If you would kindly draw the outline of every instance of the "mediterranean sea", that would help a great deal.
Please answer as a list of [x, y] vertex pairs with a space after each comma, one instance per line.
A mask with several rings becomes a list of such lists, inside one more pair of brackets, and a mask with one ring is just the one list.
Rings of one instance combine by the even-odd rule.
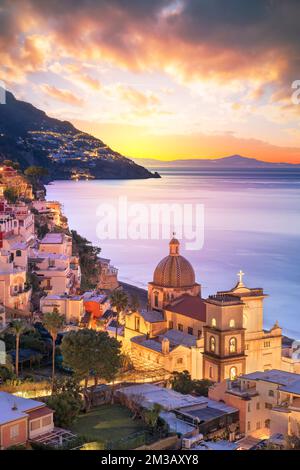
[[127, 198], [129, 204], [138, 203], [149, 204], [202, 204], [204, 211], [204, 241], [202, 249], [186, 250], [182, 239], [181, 253], [193, 264], [197, 280], [202, 286], [203, 296], [232, 288], [237, 282], [237, 273], [240, 269], [245, 273], [244, 282], [248, 287], [263, 287], [268, 296], [265, 302], [265, 327], [269, 328], [278, 320], [285, 334], [300, 340], [300, 170], [253, 170], [201, 171], [181, 168], [176, 170], [155, 168], [162, 175], [161, 179], [138, 180], [56, 181], [47, 186], [47, 199], [61, 201], [70, 226], [102, 249], [101, 256], [108, 258], [119, 270], [119, 280], [145, 288], [152, 279], [153, 272], [160, 259], [168, 254], [168, 239], [142, 240], [123, 239], [100, 240], [97, 234], [97, 227], [101, 220], [98, 207], [104, 204], [116, 206], [120, 198]]

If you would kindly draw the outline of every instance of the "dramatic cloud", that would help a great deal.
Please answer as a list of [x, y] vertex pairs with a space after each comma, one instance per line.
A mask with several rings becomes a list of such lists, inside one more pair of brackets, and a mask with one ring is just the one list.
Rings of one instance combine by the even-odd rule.
[[19, 53], [15, 58], [22, 66], [25, 57], [33, 69], [43, 62], [35, 49], [28, 55], [28, 45], [22, 43], [21, 34], [30, 34], [33, 29], [50, 33], [54, 50], [64, 56], [80, 57], [86, 59], [107, 59], [134, 70], [144, 70], [150, 67], [162, 67], [170, 73], [178, 75], [183, 80], [195, 80], [200, 77], [222, 81], [234, 79], [238, 76], [263, 82], [276, 80], [279, 88], [287, 87], [297, 76], [300, 58], [300, 36], [298, 22], [300, 15], [300, 3], [295, 0], [252, 0], [248, 3], [237, 0], [227, 0], [225, 9], [223, 0], [179, 0], [175, 1], [159, 0], [150, 1], [135, 0], [128, 2], [121, 0], [84, 0], [80, 1], [68, 0], [60, 1], [26, 0], [11, 2], [5, 0], [0, 11], [1, 43], [8, 54], [12, 53], [19, 46]]
[[[162, 112], [177, 114], [179, 119], [186, 113], [185, 122], [190, 122], [197, 111], [188, 113], [186, 100], [175, 92], [173, 109], [168, 94], [163, 98], [155, 92], [160, 87], [182, 87], [192, 96], [204, 98], [208, 116], [219, 115], [215, 117], [221, 123], [216, 132], [226, 130], [224, 123], [230, 118], [233, 125], [239, 126], [237, 119], [245, 121], [255, 115], [265, 123], [265, 135], [260, 134], [260, 125], [252, 122], [254, 135], [258, 135], [266, 140], [270, 138], [269, 122], [277, 123], [281, 120], [283, 127], [298, 129], [295, 121], [299, 115], [300, 107], [291, 103], [291, 83], [300, 77], [300, 0], [225, 0], [79, 0], [2, 0], [0, 6], [0, 56], [2, 65], [1, 78], [12, 88], [32, 80], [41, 83], [55, 83], [55, 87], [43, 88], [44, 92], [65, 102], [81, 105], [74, 90], [78, 88], [100, 100], [108, 86], [110, 76], [106, 81], [94, 70], [100, 65], [114, 68], [116, 72], [110, 84], [124, 83], [124, 77], [118, 75], [135, 75], [141, 81], [148, 75], [161, 81], [154, 93], [149, 93], [150, 87], [146, 83], [144, 89], [135, 86], [133, 81], [118, 90], [119, 97], [136, 118]], [[208, 104], [207, 94], [218, 103], [213, 110]], [[67, 81], [72, 85], [70, 95], [59, 93], [68, 87]], [[50, 72], [58, 75], [53, 78], [46, 76]], [[249, 136], [246, 124], [242, 130]], [[200, 92], [206, 87], [208, 91], [206, 95]], [[108, 107], [100, 111], [108, 113]], [[274, 126], [276, 138], [278, 128]]]

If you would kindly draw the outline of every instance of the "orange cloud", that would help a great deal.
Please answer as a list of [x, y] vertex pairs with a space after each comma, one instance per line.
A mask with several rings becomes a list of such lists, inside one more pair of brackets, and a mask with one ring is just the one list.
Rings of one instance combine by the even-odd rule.
[[44, 84], [40, 86], [44, 93], [45, 93], [52, 98], [53, 98], [62, 102], [76, 106], [81, 106], [85, 103], [84, 102], [81, 98], [79, 98], [71, 92], [67, 90], [58, 88], [47, 84]]

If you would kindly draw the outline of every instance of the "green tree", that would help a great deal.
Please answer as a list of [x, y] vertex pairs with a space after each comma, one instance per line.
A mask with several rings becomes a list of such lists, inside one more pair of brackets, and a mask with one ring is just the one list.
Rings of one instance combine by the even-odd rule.
[[13, 204], [18, 200], [18, 193], [16, 189], [12, 187], [7, 187], [4, 191], [3, 196], [4, 194], [4, 198], [8, 201], [6, 202]]
[[57, 309], [54, 309], [53, 312], [49, 312], [44, 315], [43, 320], [42, 322], [44, 326], [48, 331], [50, 334], [52, 338], [52, 391], [54, 386], [55, 372], [55, 351], [56, 341], [58, 333], [62, 328], [64, 323], [64, 317], [58, 313]]
[[180, 393], [184, 394], [188, 394], [192, 392], [194, 387], [193, 381], [192, 381], [190, 373], [186, 370], [182, 372], [173, 372], [171, 380], [171, 383], [172, 389]]
[[153, 432], [157, 429], [159, 418], [160, 413], [162, 410], [162, 406], [159, 404], [155, 403], [152, 408], [143, 411], [143, 418], [145, 423], [151, 430]]
[[24, 320], [16, 319], [11, 322], [9, 330], [15, 337], [16, 358], [15, 361], [15, 371], [17, 378], [19, 374], [19, 359], [20, 339], [21, 335], [25, 333], [25, 332], [29, 330], [29, 326], [28, 325]]
[[25, 175], [36, 182], [39, 182], [42, 177], [47, 176], [49, 172], [48, 171], [46, 168], [38, 166], [29, 166], [24, 172]]
[[115, 335], [117, 339], [117, 337], [119, 322], [121, 312], [125, 310], [128, 305], [128, 298], [126, 294], [126, 293], [121, 290], [115, 290], [112, 294], [110, 298], [110, 302], [112, 307], [116, 309], [117, 315], [116, 324], [117, 322]]
[[208, 396], [208, 394], [209, 388], [215, 383], [212, 381], [207, 379], [204, 379], [200, 380], [194, 380], [193, 383], [193, 392], [198, 395], [201, 396]]
[[98, 283], [100, 271], [100, 266], [98, 257], [102, 249], [93, 245], [85, 238], [80, 236], [76, 231], [72, 230], [71, 232], [73, 241], [73, 254], [79, 256], [81, 270], [82, 276], [81, 287], [83, 290], [87, 290], [92, 289], [96, 287]]
[[79, 414], [82, 407], [82, 401], [80, 393], [80, 384], [73, 378], [62, 379], [56, 379], [54, 383], [53, 392], [51, 397], [47, 398], [46, 402], [49, 407], [55, 411], [54, 416], [55, 425], [64, 428], [69, 428], [73, 423]]
[[119, 370], [121, 362], [120, 343], [105, 332], [101, 331], [97, 332], [91, 329], [82, 329], [77, 331], [70, 331], [63, 339], [61, 349], [64, 364], [73, 370], [77, 380], [84, 380], [84, 392], [87, 405], [88, 405], [87, 392], [88, 380], [92, 375], [96, 382], [101, 379], [108, 381], [113, 381]]

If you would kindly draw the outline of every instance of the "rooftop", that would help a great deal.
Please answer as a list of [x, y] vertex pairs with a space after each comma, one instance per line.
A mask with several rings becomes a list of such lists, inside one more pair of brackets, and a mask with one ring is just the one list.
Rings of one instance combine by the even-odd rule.
[[60, 233], [50, 232], [51, 233], [47, 233], [41, 241], [41, 244], [60, 244], [64, 243], [66, 236], [64, 233]]
[[186, 294], [176, 300], [166, 307], [166, 310], [176, 313], [204, 322], [206, 322], [206, 306], [204, 301], [198, 296], [193, 296]]
[[9, 393], [0, 391], [0, 424], [2, 424], [15, 420], [22, 418], [27, 417], [27, 412], [34, 409], [45, 406], [44, 402], [35, 401], [37, 400], [27, 399], [13, 395]]
[[137, 343], [144, 347], [160, 353], [162, 353], [162, 340], [165, 338], [169, 340], [170, 344], [170, 351], [181, 345], [187, 347], [195, 347], [197, 343], [197, 337], [177, 330], [172, 329], [165, 332], [165, 333], [155, 338], [149, 338], [144, 335], [136, 336], [130, 339], [132, 342]]
[[102, 303], [106, 301], [107, 299], [107, 295], [105, 294], [98, 294], [94, 292], [90, 291], [88, 291], [83, 294], [83, 298], [85, 302], [91, 301], [99, 303]]
[[150, 323], [161, 322], [165, 320], [164, 315], [163, 313], [158, 311], [153, 310], [147, 311], [149, 310], [141, 310], [140, 313], [144, 320]]
[[159, 386], [147, 383], [121, 388], [119, 391], [129, 397], [140, 397], [142, 406], [146, 408], [151, 408], [155, 404], [160, 404], [164, 410], [168, 411], [188, 406], [199, 404], [203, 404], [207, 399], [203, 397], [196, 397], [189, 395], [184, 395], [167, 388], [163, 388]]
[[280, 385], [279, 390], [291, 393], [300, 394], [300, 376], [299, 374], [287, 372], [275, 369], [273, 369], [268, 371], [262, 372], [259, 371], [248, 374], [243, 375], [239, 378], [250, 380], [255, 380], [268, 382]]
[[54, 300], [62, 300], [67, 299], [73, 301], [78, 301], [82, 300], [82, 296], [81, 295], [77, 295], [57, 294], [53, 294], [51, 295], [47, 295], [47, 296], [42, 298], [43, 301]]

